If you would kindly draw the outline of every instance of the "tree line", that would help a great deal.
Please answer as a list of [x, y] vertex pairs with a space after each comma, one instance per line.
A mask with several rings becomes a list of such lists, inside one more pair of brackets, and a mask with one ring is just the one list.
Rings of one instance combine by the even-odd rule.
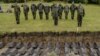
[[[43, 1], [47, 2], [58, 1], [66, 2], [71, 3], [73, 1], [76, 3], [79, 3], [80, 2], [88, 4], [89, 3], [95, 4], [99, 4], [100, 6], [100, 0], [27, 0], [28, 1]], [[11, 3], [13, 3], [17, 1], [17, 2], [22, 3], [25, 1], [23, 0], [0, 0], [0, 2]]]

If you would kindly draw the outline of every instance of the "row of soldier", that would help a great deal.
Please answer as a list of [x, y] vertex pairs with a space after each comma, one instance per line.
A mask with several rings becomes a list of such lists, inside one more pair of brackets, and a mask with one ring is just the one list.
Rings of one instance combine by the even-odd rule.
[[[73, 1], [72, 4], [70, 7], [67, 5], [64, 7], [60, 4], [59, 5], [55, 4], [54, 4], [50, 6], [48, 4], [44, 5], [41, 3], [40, 2], [37, 6], [34, 4], [31, 5], [31, 10], [33, 17], [33, 19], [36, 19], [36, 11], [38, 10], [39, 11], [39, 15], [41, 20], [43, 19], [43, 11], [45, 13], [46, 19], [47, 21], [49, 18], [49, 14], [51, 10], [51, 14], [54, 21], [54, 25], [56, 25], [57, 27], [58, 23], [58, 19], [62, 19], [62, 14], [64, 10], [65, 15], [65, 19], [68, 19], [69, 9], [71, 13], [71, 18], [73, 21], [75, 12], [76, 9], [78, 13], [77, 18], [78, 23], [78, 27], [81, 27], [82, 23], [82, 18], [84, 17], [85, 13], [83, 6], [82, 6], [80, 2], [79, 5], [80, 6], [76, 6]], [[16, 2], [15, 5], [12, 6], [12, 8], [14, 8], [15, 15], [16, 19], [16, 23], [19, 24], [20, 24], [20, 12], [21, 12], [20, 8], [17, 4]], [[26, 3], [22, 5], [25, 18], [25, 20], [28, 20], [29, 7]]]

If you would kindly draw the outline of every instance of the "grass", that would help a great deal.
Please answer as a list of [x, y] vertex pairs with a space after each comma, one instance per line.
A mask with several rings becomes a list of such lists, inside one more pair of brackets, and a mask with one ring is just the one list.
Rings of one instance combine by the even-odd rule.
[[[36, 20], [33, 20], [33, 18], [30, 10], [29, 15], [29, 20], [27, 21], [24, 20], [23, 10], [21, 10], [21, 16], [20, 21], [21, 19], [21, 24], [19, 25], [17, 25], [15, 20], [14, 13], [9, 14], [7, 13], [0, 13], [0, 32], [12, 32], [16, 31], [19, 32], [39, 32], [44, 31], [42, 32], [49, 31], [55, 31], [53, 32], [57, 31], [55, 32], [70, 31], [76, 31], [77, 29], [77, 13], [75, 16], [75, 20], [71, 20], [70, 17], [70, 12], [69, 15], [68, 20], [65, 20], [64, 17], [64, 12], [63, 15], [63, 19], [61, 20], [59, 20], [59, 24], [58, 26], [54, 26], [53, 22], [54, 23], [52, 19], [51, 14], [49, 15], [50, 19], [48, 20], [45, 19], [45, 14], [43, 20], [41, 20], [40, 21], [39, 16], [37, 11], [37, 16]], [[85, 8], [86, 14], [83, 20], [83, 25], [80, 29], [79, 31], [100, 31], [100, 6], [96, 5], [90, 5], [92, 4], [87, 5], [87, 6], [83, 4], [83, 5]], [[2, 2], [1, 6], [2, 6], [4, 11], [6, 11], [9, 5], [10, 7], [10, 4], [3, 4]], [[30, 5], [32, 2], [31, 2], [27, 3]], [[38, 4], [38, 2], [33, 2], [34, 3]], [[65, 5], [65, 3], [61, 3], [64, 5]], [[49, 3], [50, 6], [52, 3]], [[21, 5], [20, 3], [19, 5]], [[69, 5], [70, 7], [70, 4]]]

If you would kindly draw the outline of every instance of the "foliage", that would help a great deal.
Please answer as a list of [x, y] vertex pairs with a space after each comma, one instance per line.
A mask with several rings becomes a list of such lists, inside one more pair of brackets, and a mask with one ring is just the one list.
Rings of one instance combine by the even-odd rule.
[[[58, 1], [68, 2], [71, 3], [73, 1], [77, 3], [81, 2], [86, 4], [91, 3], [100, 4], [100, 0], [26, 0], [29, 1], [43, 1], [47, 2]], [[6, 3], [12, 3], [16, 2], [23, 3], [25, 1], [23, 0], [0, 0], [0, 3], [2, 1]]]

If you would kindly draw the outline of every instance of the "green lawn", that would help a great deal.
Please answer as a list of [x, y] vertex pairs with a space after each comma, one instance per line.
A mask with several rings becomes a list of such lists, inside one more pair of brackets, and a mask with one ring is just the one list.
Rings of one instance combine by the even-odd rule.
[[[53, 21], [50, 13], [50, 18], [47, 22], [47, 20], [45, 20], [45, 16], [44, 14], [44, 19], [42, 20], [39, 19], [38, 11], [37, 14], [37, 19], [35, 20], [33, 20], [32, 15], [30, 10], [29, 16], [29, 20], [27, 21], [24, 20], [24, 17], [22, 9], [21, 11], [21, 24], [19, 25], [16, 24], [15, 20], [14, 13], [9, 14], [7, 13], [1, 13], [0, 16], [0, 32], [15, 32], [13, 31], [22, 32], [33, 32], [48, 31], [60, 31], [58, 32], [67, 31], [76, 31], [77, 29], [77, 22], [76, 18], [77, 14], [76, 13], [75, 20], [71, 20], [70, 18], [70, 14], [69, 12], [69, 17], [67, 21], [66, 19], [65, 21], [64, 16], [63, 14], [63, 19], [61, 20], [59, 20], [59, 24], [58, 26], [54, 26]], [[100, 31], [100, 6], [96, 5], [86, 5], [88, 6], [84, 5], [83, 5], [85, 8], [86, 14], [83, 20], [83, 25], [80, 29], [80, 31]], [[1, 5], [3, 8], [5, 12], [10, 4], [1, 4]], [[37, 4], [39, 2], [33, 2]], [[65, 5], [65, 3], [63, 3], [61, 4]], [[50, 6], [52, 3], [49, 3]], [[29, 5], [32, 3], [28, 3]]]

